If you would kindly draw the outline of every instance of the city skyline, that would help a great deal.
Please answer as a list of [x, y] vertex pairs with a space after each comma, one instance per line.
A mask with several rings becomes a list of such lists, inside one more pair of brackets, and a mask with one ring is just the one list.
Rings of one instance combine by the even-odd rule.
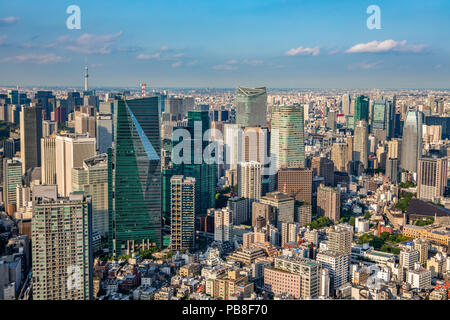
[[[70, 15], [65, 12], [72, 3], [65, 1], [51, 5], [17, 2], [0, 5], [0, 66], [4, 71], [0, 77], [0, 86], [52, 86], [83, 87], [83, 66], [89, 66], [90, 87], [135, 87], [140, 82], [147, 82], [150, 87], [206, 87], [221, 88], [243, 86], [254, 87], [265, 86], [275, 88], [330, 88], [338, 86], [349, 88], [373, 87], [392, 88], [449, 88], [450, 82], [447, 76], [449, 69], [449, 46], [441, 41], [447, 37], [450, 29], [445, 13], [450, 4], [444, 1], [435, 1], [426, 5], [418, 2], [397, 1], [393, 3], [378, 0], [381, 16], [381, 29], [369, 30], [365, 21], [371, 16], [365, 12], [372, 2], [329, 1], [309, 2], [273, 1], [264, 2], [248, 1], [244, 3], [199, 1], [189, 4], [178, 1], [165, 2], [157, 1], [146, 2], [134, 1], [127, 3], [127, 7], [133, 14], [124, 14], [121, 7], [102, 1], [95, 2], [79, 1], [81, 16], [81, 29], [68, 30], [66, 21]], [[97, 23], [99, 15], [102, 23]]]

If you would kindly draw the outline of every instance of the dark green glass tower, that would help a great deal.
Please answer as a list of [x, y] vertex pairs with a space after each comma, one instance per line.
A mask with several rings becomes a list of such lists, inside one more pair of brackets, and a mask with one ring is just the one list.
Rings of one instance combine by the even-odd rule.
[[[206, 111], [190, 111], [188, 114], [188, 123], [187, 127], [181, 127], [178, 129], [185, 129], [189, 131], [191, 139], [191, 159], [190, 163], [186, 163], [172, 164], [172, 167], [163, 171], [163, 213], [165, 217], [170, 217], [170, 180], [173, 175], [182, 175], [186, 177], [192, 177], [196, 179], [196, 206], [196, 215], [202, 214], [206, 214], [207, 208], [215, 208], [215, 199], [217, 179], [217, 167], [216, 163], [205, 163], [205, 158], [199, 163], [195, 163], [194, 159], [195, 155], [203, 155], [203, 152], [210, 142], [208, 141], [203, 141], [204, 134], [209, 128], [209, 113]], [[177, 145], [181, 140], [179, 141], [172, 141], [173, 146]], [[196, 151], [196, 147], [201, 146], [201, 151], [198, 147]]]
[[355, 124], [359, 121], [363, 121], [369, 122], [369, 98], [365, 96], [362, 95], [358, 97], [357, 98], [355, 102], [354, 118], [354, 122]]
[[159, 115], [160, 97], [151, 97], [147, 98], [128, 100], [123, 99], [114, 101], [114, 123], [115, 147], [108, 152], [110, 188], [109, 225], [110, 252], [115, 256], [120, 255], [123, 250], [136, 246], [152, 244], [161, 246], [161, 189], [160, 134]]

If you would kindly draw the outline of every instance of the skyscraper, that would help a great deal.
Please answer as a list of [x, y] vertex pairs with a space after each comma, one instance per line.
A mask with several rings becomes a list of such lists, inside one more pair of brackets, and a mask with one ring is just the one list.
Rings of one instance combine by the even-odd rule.
[[55, 142], [56, 166], [56, 179], [58, 186], [58, 193], [62, 196], [68, 196], [72, 191], [72, 168], [83, 167], [83, 161], [95, 155], [96, 151], [95, 145], [96, 139], [83, 136], [71, 135], [69, 136], [57, 136]]
[[339, 189], [337, 189], [330, 187], [326, 187], [322, 184], [317, 191], [317, 213], [319, 216], [323, 216], [327, 217], [334, 222], [339, 221], [340, 217], [340, 193]]
[[406, 117], [404, 124], [403, 131], [403, 137], [402, 141], [401, 152], [400, 167], [405, 170], [412, 172], [417, 172], [417, 166], [418, 160], [422, 154], [422, 113], [415, 111], [408, 111]]
[[356, 98], [355, 103], [354, 118], [353, 118], [355, 125], [359, 121], [366, 121], [367, 124], [369, 121], [369, 98], [365, 96], [361, 95]]
[[271, 136], [271, 155], [276, 155], [277, 168], [284, 167], [294, 167], [303, 166], [305, 161], [304, 130], [304, 120], [303, 105], [295, 105], [293, 106], [274, 106], [272, 115]]
[[129, 250], [140, 244], [161, 244], [161, 197], [160, 126], [159, 116], [160, 102], [159, 97], [147, 97], [149, 98], [127, 100], [122, 98], [114, 102], [114, 125], [115, 149], [108, 149], [109, 201], [109, 240], [110, 252], [115, 256], [120, 255], [123, 250]]
[[351, 108], [351, 99], [349, 94], [345, 94], [342, 96], [341, 105], [342, 111], [344, 115], [347, 115], [351, 113], [350, 106]]
[[445, 188], [447, 185], [447, 171], [448, 167], [447, 162], [448, 162], [447, 157], [425, 157], [419, 158], [418, 162], [417, 193], [418, 198], [430, 201], [434, 201], [443, 196], [444, 194]]
[[277, 176], [278, 178], [278, 191], [286, 194], [292, 197], [296, 200], [306, 202], [311, 205], [312, 201], [312, 182], [313, 170], [305, 168], [281, 168], [278, 172]]
[[38, 198], [35, 203], [32, 224], [32, 250], [33, 300], [85, 300], [92, 299], [93, 283], [93, 269], [91, 205], [89, 197], [85, 197], [82, 193], [73, 193], [67, 198], [50, 199], [44, 198]]
[[231, 241], [231, 234], [233, 222], [232, 219], [232, 212], [227, 208], [220, 209], [214, 210], [214, 240], [221, 242], [227, 241]]
[[94, 156], [83, 161], [83, 165], [84, 166], [72, 169], [72, 190], [77, 191], [82, 191], [92, 197], [92, 222], [93, 232], [97, 232], [102, 236], [106, 236], [108, 232], [108, 167], [107, 156], [105, 153], [100, 155]]
[[238, 87], [236, 90], [236, 124], [246, 127], [247, 126], [260, 126], [264, 127], [267, 126], [267, 93], [265, 87], [259, 88], [246, 88]]
[[24, 175], [28, 169], [35, 167], [40, 167], [41, 163], [41, 144], [40, 140], [42, 136], [42, 109], [36, 106], [34, 107], [23, 107], [20, 116], [20, 136], [21, 150], [22, 172]]
[[41, 178], [42, 184], [50, 184], [52, 185], [57, 183], [56, 170], [56, 141], [55, 137], [46, 137], [41, 139]]
[[113, 138], [113, 118], [111, 114], [99, 114], [97, 117], [96, 124], [97, 128], [96, 129], [97, 147], [100, 153], [107, 153], [107, 149], [112, 146]]
[[170, 248], [173, 250], [189, 250], [194, 249], [195, 241], [195, 206], [199, 204], [196, 202], [195, 191], [196, 183], [195, 178], [180, 176], [173, 176], [170, 181], [171, 185], [171, 237]]
[[[238, 196], [243, 197], [248, 199], [252, 202], [260, 199], [261, 195], [261, 163], [254, 161], [249, 162], [243, 162], [238, 165]], [[251, 208], [251, 203], [249, 205]]]
[[356, 165], [361, 166], [361, 164], [365, 170], [368, 166], [368, 131], [367, 122], [363, 121], [356, 122], [354, 137], [353, 152], [353, 161], [355, 161]]
[[4, 206], [7, 211], [7, 209], [9, 204], [15, 204], [17, 196], [16, 193], [16, 188], [17, 184], [22, 185], [22, 164], [20, 161], [12, 159], [4, 159], [3, 162], [4, 166], [3, 171], [3, 196]]

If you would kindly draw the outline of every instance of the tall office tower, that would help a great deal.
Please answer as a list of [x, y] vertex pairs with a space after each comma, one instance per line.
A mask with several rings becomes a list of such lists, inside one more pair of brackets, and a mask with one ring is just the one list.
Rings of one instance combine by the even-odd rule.
[[390, 180], [393, 184], [397, 184], [399, 180], [399, 160], [397, 159], [393, 159], [389, 158], [386, 162], [386, 175]]
[[302, 104], [292, 106], [274, 106], [272, 114], [271, 125], [271, 146], [270, 144], [271, 154], [276, 155], [277, 168], [284, 167], [293, 167], [304, 166], [305, 160], [304, 129], [303, 108]]
[[111, 114], [100, 114], [97, 116], [97, 120], [96, 124], [97, 128], [96, 132], [97, 146], [99, 153], [107, 153], [108, 148], [112, 147], [113, 137], [113, 118]]
[[281, 168], [278, 172], [278, 191], [286, 194], [292, 197], [296, 200], [305, 202], [311, 205], [312, 201], [312, 181], [313, 171], [312, 169], [298, 168]]
[[35, 106], [37, 107], [23, 107], [20, 116], [20, 136], [21, 150], [22, 172], [24, 175], [28, 169], [35, 167], [40, 167], [41, 155], [41, 147], [40, 140], [42, 136], [42, 108]]
[[358, 165], [363, 167], [364, 169], [368, 168], [368, 133], [367, 122], [363, 121], [356, 122], [354, 137], [353, 152], [353, 161]]
[[252, 207], [252, 226], [256, 226], [259, 217], [262, 217], [264, 220], [263, 226], [267, 224], [270, 224], [275, 225], [276, 223], [276, 213], [269, 204], [265, 203], [257, 202], [253, 202]]
[[80, 95], [80, 92], [68, 92], [67, 102], [67, 106], [66, 115], [74, 111], [75, 107], [83, 105], [83, 100]]
[[41, 139], [41, 181], [43, 185], [47, 184], [52, 185], [57, 183], [56, 170], [56, 139], [53, 137], [45, 137]]
[[170, 181], [171, 183], [171, 225], [170, 248], [173, 250], [190, 250], [194, 249], [195, 243], [195, 208], [198, 203], [196, 203], [195, 190], [196, 183], [195, 178], [180, 176], [173, 176]]
[[3, 156], [6, 158], [13, 158], [18, 151], [20, 151], [20, 139], [11, 137], [4, 141], [3, 146]]
[[259, 88], [246, 88], [238, 87], [236, 90], [236, 124], [238, 124], [245, 127], [250, 126], [256, 126], [267, 127], [267, 93], [265, 87]]
[[333, 133], [336, 129], [336, 120], [337, 118], [336, 111], [329, 111], [327, 117], [327, 126]]
[[418, 160], [422, 155], [422, 121], [423, 116], [422, 112], [408, 111], [406, 117], [403, 128], [403, 135], [401, 151], [400, 167], [405, 170], [412, 172], [417, 172], [417, 166]]
[[413, 240], [414, 245], [414, 249], [418, 251], [419, 253], [419, 263], [423, 265], [423, 267], [426, 263], [428, 259], [429, 252], [429, 248], [430, 244], [428, 240], [420, 238], [418, 238]]
[[20, 161], [12, 159], [4, 159], [3, 164], [3, 197], [4, 207], [6, 211], [9, 204], [15, 204], [17, 199], [16, 190], [17, 184], [22, 185], [22, 164]]
[[75, 133], [78, 134], [87, 134], [89, 137], [94, 138], [96, 137], [96, 116], [91, 116], [85, 113], [79, 113], [75, 114]]
[[7, 93], [8, 98], [10, 99], [10, 103], [13, 104], [20, 104], [19, 101], [19, 94], [18, 90], [8, 90]]
[[334, 169], [335, 171], [346, 172], [348, 171], [349, 162], [350, 162], [348, 158], [348, 145], [345, 143], [333, 143], [331, 150], [331, 159], [334, 165]]
[[360, 121], [366, 121], [366, 123], [369, 123], [369, 98], [365, 96], [362, 95], [357, 97], [355, 101], [354, 119], [354, 124], [356, 124]]
[[67, 112], [65, 108], [63, 107], [57, 107], [55, 110], [55, 120], [58, 124], [63, 123], [66, 121], [67, 121]]
[[99, 105], [99, 114], [112, 114], [114, 110], [114, 102], [112, 101], [106, 100], [108, 101], [100, 102]]
[[324, 185], [320, 185], [317, 191], [317, 213], [319, 216], [323, 216], [327, 217], [334, 222], [338, 222], [340, 218], [340, 193], [339, 189], [330, 187], [325, 187]]
[[273, 193], [268, 193], [260, 199], [261, 203], [270, 205], [273, 211], [276, 218], [277, 223], [277, 227], [280, 228], [282, 222], [289, 223], [295, 223], [294, 216], [294, 210], [295, 202], [294, 198], [290, 197], [284, 193], [278, 192], [271, 192]]
[[350, 111], [351, 105], [351, 98], [349, 94], [344, 94], [342, 97], [341, 102], [341, 106], [343, 114], [346, 115], [351, 114], [351, 109]]
[[324, 179], [324, 184], [327, 185], [334, 185], [334, 166], [333, 162], [329, 159], [322, 156], [318, 157], [313, 157], [311, 165], [311, 167], [313, 171], [313, 176], [323, 177]]
[[435, 201], [439, 198], [443, 197], [447, 183], [447, 178], [448, 162], [447, 157], [442, 157], [433, 156], [429, 157], [423, 157], [419, 158], [418, 162], [417, 191], [418, 198], [425, 200], [431, 201]]
[[388, 151], [387, 158], [396, 159], [398, 159], [400, 162], [401, 156], [401, 148], [402, 140], [397, 138], [389, 141], [388, 142]]
[[148, 98], [128, 100], [122, 99], [114, 101], [114, 126], [115, 148], [108, 150], [109, 201], [109, 239], [110, 253], [117, 257], [124, 250], [129, 250], [142, 243], [161, 245], [161, 167], [160, 158], [161, 146], [159, 113], [160, 97], [148, 97]]
[[[186, 114], [190, 111], [194, 111], [195, 107], [195, 98], [191, 96], [186, 96], [184, 97], [183, 98], [183, 113]], [[217, 120], [220, 121], [225, 121], [223, 120]]]
[[309, 120], [309, 113], [311, 109], [312, 111], [313, 106], [312, 102], [307, 103], [303, 104], [304, 112], [304, 120], [305, 122]]
[[327, 248], [330, 250], [335, 251], [342, 254], [351, 254], [351, 250], [353, 237], [353, 227], [346, 228], [341, 225], [337, 225], [331, 231], [331, 229], [327, 232], [328, 236]]
[[349, 278], [349, 254], [341, 254], [330, 250], [318, 252], [316, 256], [316, 261], [321, 262], [321, 267], [328, 270], [331, 281], [331, 287], [334, 291], [347, 282]]
[[53, 112], [53, 110], [56, 106], [56, 99], [52, 92], [50, 91], [37, 91], [33, 100], [32, 100], [35, 105], [40, 106], [40, 107], [45, 115], [45, 119], [50, 119], [51, 112]]
[[259, 162], [252, 161], [250, 162], [245, 162], [239, 163], [238, 168], [238, 195], [240, 198], [244, 198], [248, 199], [248, 212], [250, 212], [253, 201], [258, 201], [261, 197], [261, 173], [262, 167]]
[[372, 105], [370, 128], [370, 132], [376, 135], [380, 140], [384, 140], [389, 137], [391, 137], [392, 131], [392, 126], [393, 110], [391, 101], [380, 100], [376, 100]]
[[92, 197], [92, 212], [93, 232], [97, 232], [102, 236], [106, 236], [108, 233], [108, 176], [108, 161], [106, 154], [102, 154], [87, 159], [83, 161], [83, 167], [75, 168], [72, 169], [72, 189], [75, 191], [82, 191]]
[[242, 161], [243, 157], [242, 156], [242, 139], [243, 127], [238, 124], [230, 124], [226, 123], [223, 127], [224, 133], [224, 162], [226, 170], [236, 170], [238, 163]]
[[170, 121], [178, 121], [183, 119], [184, 112], [183, 111], [183, 98], [179, 97], [167, 97], [165, 101], [165, 106], [164, 113], [169, 115]]
[[72, 191], [72, 168], [82, 167], [84, 160], [94, 156], [96, 152], [95, 146], [96, 142], [95, 138], [91, 138], [82, 136], [73, 135], [71, 136], [56, 136], [55, 141], [56, 167], [56, 179], [58, 186], [58, 194], [61, 196], [68, 196]]
[[32, 267], [33, 299], [38, 300], [87, 300], [93, 298], [93, 267], [91, 206], [90, 197], [86, 197], [81, 193], [73, 193], [67, 198], [58, 198], [57, 200], [45, 198], [37, 198], [34, 206], [32, 224]]
[[269, 132], [268, 128], [258, 127], [244, 127], [242, 134], [242, 161], [247, 162], [254, 161], [258, 162], [263, 166], [268, 164], [269, 138]]
[[227, 208], [220, 209], [214, 210], [214, 240], [219, 242], [232, 241], [232, 234], [231, 234], [233, 222], [232, 219], [232, 212]]
[[328, 269], [325, 268], [320, 270], [320, 282], [319, 280], [320, 285], [320, 289], [319, 293], [320, 297], [322, 297], [326, 298], [330, 296], [330, 278]]
[[415, 250], [412, 249], [412, 248], [408, 248], [400, 252], [399, 261], [400, 266], [408, 270], [413, 270], [415, 267], [415, 262], [416, 264], [419, 260], [419, 251]]
[[43, 129], [42, 137], [46, 137], [51, 136], [51, 135], [56, 133], [58, 129], [57, 127], [57, 123], [56, 121], [48, 120], [44, 120], [42, 123], [42, 131]]

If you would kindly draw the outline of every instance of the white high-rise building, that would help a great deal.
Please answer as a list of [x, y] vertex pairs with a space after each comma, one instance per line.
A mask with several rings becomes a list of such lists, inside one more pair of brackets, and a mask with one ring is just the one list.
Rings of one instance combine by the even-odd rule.
[[249, 199], [248, 204], [250, 212], [251, 206], [253, 202], [259, 200], [261, 197], [261, 174], [262, 166], [259, 162], [253, 161], [245, 162], [239, 163], [238, 168], [238, 196], [241, 198], [245, 198]]
[[232, 219], [232, 212], [227, 208], [220, 209], [214, 210], [214, 240], [219, 242], [230, 241], [232, 236], [231, 234], [233, 222]]
[[56, 171], [58, 190], [59, 196], [68, 196], [72, 191], [72, 168], [78, 168], [83, 166], [83, 161], [95, 155], [96, 153], [96, 139], [83, 136], [56, 136]]
[[331, 282], [334, 290], [338, 289], [339, 287], [348, 282], [349, 276], [349, 254], [340, 254], [334, 251], [327, 250], [317, 253], [316, 260], [321, 262], [322, 267], [328, 269], [330, 277], [332, 280]]

